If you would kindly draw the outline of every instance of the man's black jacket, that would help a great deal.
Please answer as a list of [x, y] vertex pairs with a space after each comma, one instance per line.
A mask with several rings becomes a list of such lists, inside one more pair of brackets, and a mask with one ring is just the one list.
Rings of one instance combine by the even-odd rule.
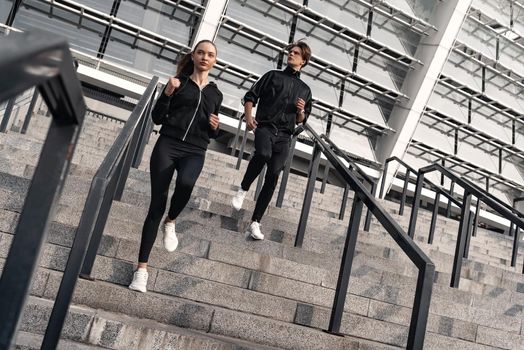
[[296, 124], [297, 111], [296, 100], [301, 97], [305, 102], [305, 115], [304, 124], [311, 112], [312, 104], [312, 96], [311, 91], [307, 84], [300, 79], [300, 71], [296, 71], [289, 66], [282, 70], [273, 70], [266, 73], [259, 79], [245, 95], [243, 99], [244, 103], [250, 101], [254, 106], [258, 105], [256, 113], [256, 119], [259, 126], [270, 125], [279, 130], [292, 134]]
[[218, 115], [223, 98], [222, 94], [215, 83], [211, 82], [201, 90], [197, 84], [187, 76], [179, 76], [181, 85], [171, 96], [167, 96], [162, 92], [153, 109], [152, 114], [152, 119], [155, 124], [163, 124], [160, 133], [189, 143], [202, 148], [207, 149], [210, 138], [216, 137], [218, 130], [213, 131], [209, 124], [209, 117], [211, 113]]

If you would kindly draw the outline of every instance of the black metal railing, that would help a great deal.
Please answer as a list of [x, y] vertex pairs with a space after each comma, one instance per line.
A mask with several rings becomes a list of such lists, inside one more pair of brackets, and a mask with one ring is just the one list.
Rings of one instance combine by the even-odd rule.
[[[469, 246], [469, 242], [473, 234], [470, 228], [477, 226], [473, 223], [478, 223], [478, 217], [480, 210], [480, 203], [484, 203], [491, 208], [503, 218], [509, 220], [511, 228], [514, 225], [518, 228], [513, 241], [511, 266], [515, 266], [518, 253], [518, 246], [519, 238], [518, 229], [524, 229], [524, 222], [521, 217], [520, 213], [484, 190], [452, 172], [439, 164], [432, 164], [419, 170], [416, 184], [414, 197], [408, 232], [411, 237], [414, 237], [421, 198], [421, 193], [424, 186], [425, 179], [425, 175], [431, 172], [437, 171], [452, 181], [452, 183], [464, 188], [464, 193], [462, 197], [462, 202], [458, 204], [461, 210], [457, 241], [455, 251], [451, 280], [450, 285], [456, 288], [459, 286], [461, 270], [463, 258], [468, 256]], [[471, 216], [472, 210], [472, 197], [477, 197], [475, 219]]]
[[335, 295], [328, 332], [333, 333], [339, 333], [349, 282], [363, 207], [365, 205], [393, 239], [419, 270], [407, 344], [407, 349], [422, 349], [423, 347], [428, 316], [435, 270], [435, 266], [425, 254], [382, 207], [372, 193], [366, 189], [353, 170], [349, 169], [339, 158], [339, 150], [333, 147], [332, 143], [328, 142], [326, 136], [319, 136], [309, 125], [304, 126], [314, 144], [314, 149], [308, 172], [308, 181], [295, 242], [295, 246], [301, 246], [303, 241], [317, 173], [321, 152], [325, 155], [330, 165], [342, 178], [354, 192], [354, 197]]
[[0, 39], [0, 101], [7, 100], [28, 89], [37, 86], [50, 111], [52, 118], [33, 177], [30, 184], [0, 280], [0, 349], [12, 348], [23, 308], [26, 302], [33, 276], [41, 254], [43, 244], [46, 240], [50, 223], [54, 215], [69, 169], [84, 118], [86, 108], [79, 80], [77, 79], [73, 61], [67, 41], [63, 38], [38, 32], [27, 32], [22, 34], [14, 33]]
[[72, 297], [75, 286], [80, 272], [82, 277], [89, 279], [101, 240], [113, 200], [120, 200], [131, 166], [136, 167], [142, 155], [146, 140], [150, 132], [152, 125], [151, 118], [149, 118], [157, 88], [158, 77], [154, 77], [149, 84], [99, 168], [92, 181], [65, 269], [43, 341], [42, 349], [55, 349], [59, 339]]
[[[440, 205], [440, 200], [441, 196], [445, 197], [448, 202], [446, 212], [446, 216], [449, 218], [451, 214], [452, 203], [453, 204], [460, 208], [462, 204], [459, 200], [454, 197], [454, 182], [452, 181], [449, 190], [443, 189], [442, 187], [435, 184], [427, 178], [424, 178], [424, 185], [435, 193], [434, 207], [430, 227], [428, 238], [428, 243], [432, 244], [436, 226], [436, 222]], [[403, 215], [407, 197], [408, 186], [412, 179], [411, 175], [415, 176], [413, 184], [416, 185], [416, 180], [419, 174], [419, 172], [402, 160], [395, 156], [389, 158], [385, 161], [381, 184], [380, 195], [380, 199], [385, 193], [385, 185], [387, 173], [389, 167], [389, 163], [396, 162], [406, 169], [404, 176], [404, 181], [399, 210], [399, 215]], [[478, 210], [475, 218], [475, 222], [478, 222]], [[414, 231], [407, 233], [413, 238]], [[476, 226], [473, 232], [476, 233]]]

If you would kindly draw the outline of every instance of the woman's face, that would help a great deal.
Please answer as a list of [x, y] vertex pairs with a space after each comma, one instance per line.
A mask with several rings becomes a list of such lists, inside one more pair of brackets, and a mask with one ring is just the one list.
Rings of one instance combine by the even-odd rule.
[[202, 71], [210, 71], [216, 62], [216, 51], [215, 47], [212, 43], [208, 42], [203, 42], [198, 45], [195, 49], [192, 55], [195, 70]]

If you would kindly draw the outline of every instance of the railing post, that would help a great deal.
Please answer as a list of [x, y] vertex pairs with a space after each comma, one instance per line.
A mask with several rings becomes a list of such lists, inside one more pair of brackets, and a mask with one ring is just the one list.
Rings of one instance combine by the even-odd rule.
[[308, 180], [305, 193], [298, 227], [294, 247], [301, 247], [303, 242], [304, 237], [312, 199], [313, 197], [315, 185], [320, 159], [321, 152], [319, 146], [315, 144], [313, 151], [312, 157], [309, 168], [308, 175]]
[[1, 122], [0, 125], [0, 132], [6, 133], [8, 125], [11, 115], [16, 99], [16, 96], [9, 99]]
[[153, 107], [154, 97], [156, 94], [156, 87], [152, 96], [152, 97], [147, 106], [144, 112], [143, 120], [139, 131], [138, 143], [135, 151], [133, 155], [132, 168], [138, 168], [142, 160], [143, 154], [151, 131], [152, 121], [150, 117], [150, 114]]
[[416, 184], [415, 192], [413, 198], [412, 212], [411, 213], [408, 231], [408, 235], [412, 238], [414, 237], [414, 233], [416, 228], [416, 223], [418, 215], [418, 211], [420, 206], [421, 192], [423, 187], [424, 177], [424, 173], [419, 173]]
[[282, 177], [277, 197], [276, 206], [277, 207], [281, 208], [282, 206], [285, 193], [289, 176], [292, 163], [297, 140], [297, 136], [294, 136], [291, 141], [290, 149], [288, 158], [285, 167]]
[[433, 211], [432, 216], [428, 238], [428, 244], [432, 244], [433, 242], [436, 225], [438, 214], [440, 199], [440, 191], [437, 190], [436, 192]]
[[474, 237], [476, 236], [479, 222], [480, 210], [481, 199], [477, 197], [477, 201], [475, 214], [473, 226], [472, 236]]
[[[231, 151], [230, 155], [233, 156], [235, 155], [239, 137], [241, 129], [243, 118], [242, 114], [239, 112], [237, 112], [237, 115], [239, 120], [238, 125], [233, 142], [232, 143]], [[247, 126], [246, 124], [246, 128], [247, 130]]]
[[381, 184], [379, 198], [383, 198], [385, 188], [385, 184], [389, 162], [387, 159], [386, 162], [385, 161], [382, 177]]
[[[515, 232], [513, 242], [512, 252], [511, 265], [513, 267], [515, 267], [517, 258], [518, 256], [519, 236], [519, 227], [515, 225]], [[510, 222], [510, 227], [513, 227], [514, 223]]]
[[[449, 219], [451, 215], [451, 211], [452, 203], [450, 199], [448, 202], [446, 214], [447, 219], [448, 217]], [[450, 186], [450, 190], [449, 192], [450, 196], [454, 198], [453, 194], [454, 192], [455, 181], [452, 181]]]
[[402, 194], [399, 211], [399, 215], [403, 216], [405, 204], [407, 194], [407, 190], [409, 182], [410, 171], [408, 168], [406, 172], [405, 179]]
[[254, 194], [254, 201], [258, 201], [257, 200], [261, 191], [266, 173], [267, 169], [267, 165], [264, 165], [264, 166], [260, 173], [258, 177], [256, 188]]
[[340, 334], [340, 329], [349, 282], [358, 234], [363, 207], [364, 204], [361, 198], [355, 194], [346, 238], [344, 248], [337, 284], [334, 301], [329, 324], [328, 332], [336, 334]]
[[85, 255], [80, 273], [80, 277], [87, 279], [93, 279], [90, 277], [92, 270], [100, 244], [112, 203], [118, 183], [118, 176], [124, 163], [122, 158], [119, 164], [116, 172], [109, 182], [107, 188], [103, 194], [103, 198], [100, 205], [100, 209], [89, 241], [89, 246]]
[[461, 271], [463, 256], [464, 255], [465, 243], [468, 230], [469, 213], [472, 195], [465, 191], [462, 207], [461, 213], [461, 217], [458, 234], [453, 267], [450, 286], [454, 288], [458, 288], [459, 287]]
[[349, 191], [350, 189], [349, 184], [345, 184], [347, 185], [345, 186], [342, 198], [342, 201], [339, 213], [339, 217], [338, 218], [339, 220], [343, 220], [345, 213]]
[[130, 142], [126, 148], [125, 152], [119, 164], [118, 171], [115, 175], [117, 177], [117, 181], [116, 188], [114, 194], [114, 200], [120, 201], [122, 197], [133, 159], [136, 155], [139, 144], [138, 144], [141, 132], [145, 123], [143, 116], [141, 120], [138, 124], [136, 129], [135, 129]]
[[428, 264], [424, 267], [421, 267], [418, 275], [414, 301], [406, 350], [416, 350], [423, 349], [427, 323], [429, 312], [434, 279], [435, 267], [433, 264]]
[[[371, 223], [372, 215], [371, 210], [368, 208], [367, 210], [364, 227], [364, 231], [369, 232]], [[376, 191], [378, 187], [377, 186], [376, 182], [372, 182], [371, 184], [371, 188], [370, 190], [374, 197], [375, 195], [376, 197]]]
[[42, 252], [42, 246], [46, 240], [48, 229], [65, 181], [64, 174], [67, 174], [78, 137], [79, 124], [58, 122], [53, 118], [34, 173], [19, 220], [0, 279], [0, 309], [2, 313], [0, 320], [0, 349], [7, 349], [11, 348], [19, 323], [36, 268]]
[[467, 228], [468, 226], [466, 239], [464, 253], [463, 257], [466, 259], [468, 258], [469, 254], [469, 250], [471, 239], [472, 233], [473, 217], [474, 215], [470, 208], [469, 210], [467, 226]]
[[243, 155], [247, 139], [247, 136], [249, 131], [246, 123], [246, 127], [244, 131], [242, 141], [240, 150], [238, 156], [237, 162], [235, 168], [237, 170], [240, 168], [241, 162], [243, 158]]
[[41, 349], [55, 349], [59, 339], [77, 281], [78, 275], [86, 254], [87, 246], [90, 241], [93, 229], [93, 225], [103, 206], [101, 198], [107, 190], [107, 182], [102, 179], [95, 177], [91, 186], [90, 190], [71, 249], [69, 255], [60, 284], [44, 337]]
[[38, 91], [35, 87], [31, 101], [29, 105], [28, 110], [24, 119], [24, 120], [20, 133], [24, 135], [27, 131], [33, 113], [34, 107], [38, 99], [38, 95], [39, 95]]
[[320, 190], [321, 195], [322, 194], [324, 194], [326, 186], [328, 176], [329, 176], [330, 165], [328, 162], [325, 164], [324, 171], [322, 179], [322, 182]]

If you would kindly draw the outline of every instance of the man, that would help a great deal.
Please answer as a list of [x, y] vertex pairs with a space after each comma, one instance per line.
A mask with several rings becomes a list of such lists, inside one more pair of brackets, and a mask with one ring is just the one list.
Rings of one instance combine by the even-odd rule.
[[[300, 70], [307, 65], [311, 56], [311, 48], [304, 42], [299, 41], [288, 46], [287, 67], [283, 70], [273, 70], [266, 73], [259, 79], [245, 95], [243, 99], [245, 120], [249, 130], [254, 130], [255, 138], [255, 152], [249, 163], [240, 188], [232, 200], [233, 207], [238, 211], [242, 207], [243, 201], [251, 185], [263, 169], [264, 165], [267, 164], [267, 171], [265, 177], [264, 184], [258, 197], [252, 217], [252, 222], [248, 228], [251, 237], [257, 240], [261, 240], [265, 237], [261, 231], [260, 221], [271, 200], [280, 174], [288, 157], [290, 143], [296, 124], [305, 123], [311, 111], [312, 99], [311, 90], [300, 78]], [[252, 108], [258, 104], [256, 119], [252, 115]]]

